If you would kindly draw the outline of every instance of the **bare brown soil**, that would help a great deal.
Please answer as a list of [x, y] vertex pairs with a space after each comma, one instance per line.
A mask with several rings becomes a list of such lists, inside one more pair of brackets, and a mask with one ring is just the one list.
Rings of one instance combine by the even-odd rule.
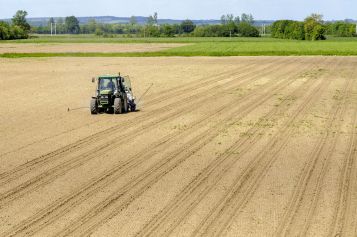
[[99, 44], [95, 43], [82, 43], [78, 44], [66, 43], [61, 43], [57, 44], [53, 43], [45, 43], [41, 44], [29, 43], [15, 43], [17, 44], [2, 43], [0, 46], [0, 53], [49, 53], [47, 52], [56, 53], [75, 53], [79, 52], [83, 53], [94, 52], [109, 53], [113, 53], [140, 52], [153, 52], [162, 50], [172, 48], [183, 46], [188, 44], [172, 43], [153, 43], [149, 44], [147, 43], [143, 44], [137, 43], [130, 44], [102, 43]]
[[[2, 102], [0, 106], [0, 236], [168, 236], [357, 236], [357, 57], [247, 57], [213, 58], [192, 58], [74, 58], [0, 59], [0, 85]], [[94, 88], [90, 81], [93, 75], [119, 72], [131, 75], [134, 91], [138, 97], [154, 82], [152, 89], [139, 105], [140, 111], [121, 115], [104, 114], [91, 116], [87, 107]], [[67, 107], [77, 109], [67, 113]]]

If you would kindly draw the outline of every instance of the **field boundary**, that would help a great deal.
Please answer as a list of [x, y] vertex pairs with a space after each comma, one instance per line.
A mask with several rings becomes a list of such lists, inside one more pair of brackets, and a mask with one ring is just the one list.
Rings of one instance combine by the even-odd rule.
[[197, 52], [192, 52], [184, 51], [186, 52], [166, 51], [158, 51], [156, 52], [140, 52], [106, 53], [94, 52], [82, 53], [78, 52], [74, 53], [6, 53], [0, 54], [0, 58], [31, 58], [54, 57], [198, 57], [202, 56], [221, 57], [246, 56], [357, 56], [357, 52], [347, 52], [325, 51], [306, 52], [288, 51], [261, 51], [239, 52], [236, 51], [232, 52], [223, 52], [215, 51], [211, 52], [207, 51]]

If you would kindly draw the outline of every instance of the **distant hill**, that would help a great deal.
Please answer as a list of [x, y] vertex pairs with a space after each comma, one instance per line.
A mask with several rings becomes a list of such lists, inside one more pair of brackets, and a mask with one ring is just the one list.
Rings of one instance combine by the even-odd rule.
[[[126, 17], [104, 16], [91, 16], [89, 17], [77, 17], [78, 21], [79, 19], [80, 24], [84, 24], [88, 23], [88, 21], [93, 19], [97, 22], [99, 23], [110, 24], [116, 23], [125, 24], [129, 23], [130, 19], [130, 17]], [[51, 17], [40, 17], [36, 18], [27, 18], [27, 20], [31, 26], [42, 26], [47, 25], [50, 18]], [[192, 20], [196, 25], [213, 24], [219, 24], [221, 20], [211, 19], [203, 19], [201, 20]], [[184, 20], [174, 19], [158, 19], [158, 23], [161, 24], [179, 24]], [[142, 25], [146, 23], [148, 18], [149, 17], [137, 16], [136, 17], [137, 23]], [[269, 24], [273, 23], [275, 21], [269, 20], [257, 20], [255, 23], [256, 25]], [[54, 18], [57, 22], [60, 17], [58, 17], [54, 17]], [[6, 21], [10, 21], [10, 19], [3, 19]], [[61, 17], [64, 20], [65, 17]]]
[[[89, 20], [94, 19], [96, 22], [106, 24], [112, 24], [116, 23], [125, 24], [129, 23], [131, 17], [126, 17], [104, 16], [91, 16], [87, 17], [77, 17], [81, 25], [82, 24], [86, 24]], [[35, 26], [43, 26], [48, 24], [50, 17], [39, 17], [37, 18], [26, 18], [30, 25]], [[222, 21], [215, 19], [202, 19], [200, 20], [192, 20], [196, 25], [213, 24], [218, 24]], [[180, 24], [184, 19], [158, 19], [158, 24]], [[254, 24], [257, 26], [273, 24], [274, 20], [256, 20]], [[148, 17], [136, 16], [137, 23], [141, 25], [146, 24]], [[352, 23], [357, 22], [357, 20], [350, 19], [346, 19], [342, 21], [344, 21]], [[63, 19], [66, 17], [53, 17], [57, 22], [59, 18]], [[337, 20], [329, 20], [326, 22], [334, 22]], [[3, 19], [6, 21], [10, 22], [10, 19]]]

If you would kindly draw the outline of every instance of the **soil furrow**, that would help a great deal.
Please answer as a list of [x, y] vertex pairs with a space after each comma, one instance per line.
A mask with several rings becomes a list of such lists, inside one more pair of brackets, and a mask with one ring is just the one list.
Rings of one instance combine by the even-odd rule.
[[[144, 175], [154, 176], [154, 178], [143, 177], [139, 176], [139, 181], [128, 184], [128, 187], [121, 188], [115, 193], [114, 197], [108, 199], [99, 205], [89, 213], [86, 214], [84, 218], [90, 222], [91, 220], [90, 216], [98, 219], [98, 223], [92, 225], [88, 223], [89, 229], [85, 231], [87, 233], [98, 227], [110, 217], [100, 218], [94, 215], [102, 211], [95, 210], [98, 209], [107, 209], [108, 206], [114, 205], [114, 210], [116, 211], [111, 211], [109, 215], [110, 216], [117, 212], [127, 205], [144, 192], [159, 179], [168, 173], [191, 156], [218, 135], [219, 133], [217, 126], [223, 126], [219, 124], [210, 129], [210, 132], [205, 132], [187, 143], [188, 148], [183, 144], [183, 148], [168, 156], [163, 162], [163, 164], [158, 164], [147, 171]], [[77, 230], [79, 228], [84, 228], [83, 224], [84, 220], [81, 218], [82, 225], [77, 226], [78, 222], [71, 225], [71, 227], [66, 227], [66, 231], [72, 229], [78, 234], [82, 232]], [[256, 106], [251, 105], [247, 106], [247, 109], [253, 109], [266, 100], [261, 98], [255, 102]], [[117, 204], [115, 202], [122, 198], [118, 193], [126, 196], [134, 192], [135, 194], [130, 195], [126, 201], [124, 200]], [[244, 114], [245, 109], [241, 109], [237, 112], [240, 114]], [[285, 83], [278, 88], [281, 88], [292, 82]], [[273, 95], [263, 95], [263, 97], [267, 98]], [[129, 194], [124, 192], [126, 190], [132, 190]], [[277, 87], [274, 91], [278, 91]], [[119, 206], [115, 208], [115, 204]]]
[[217, 236], [222, 235], [224, 231], [226, 231], [228, 226], [239, 209], [243, 207], [253, 194], [268, 171], [271, 166], [276, 160], [280, 152], [286, 145], [289, 141], [289, 138], [295, 129], [290, 125], [300, 117], [305, 115], [308, 110], [312, 108], [316, 101], [328, 86], [330, 82], [324, 82], [322, 77], [321, 82], [305, 100], [288, 120], [284, 122], [282, 129], [274, 136], [259, 154], [254, 159], [242, 173], [242, 174], [237, 177], [233, 183], [233, 187], [229, 188], [227, 194], [222, 200], [218, 201], [218, 204], [201, 224], [201, 227], [195, 231], [195, 235], [212, 235]]
[[[261, 128], [255, 126], [248, 130], [248, 133], [253, 134], [253, 138], [244, 138], [239, 140], [230, 147], [226, 152], [221, 155], [194, 179], [178, 196], [174, 198], [170, 204], [157, 215], [147, 224], [145, 226], [138, 235], [141, 236], [147, 236], [155, 234], [157, 236], [161, 234], [166, 235], [172, 231], [207, 194], [233, 165], [235, 163], [240, 161], [235, 157], [233, 158], [231, 154], [234, 153], [239, 148], [239, 156], [241, 156], [256, 144], [259, 139], [259, 132]], [[310, 87], [313, 81], [308, 81], [296, 89], [289, 95], [291, 96], [306, 92], [306, 89]], [[275, 108], [261, 118], [263, 119], [270, 119], [279, 112], [281, 112], [280, 108]], [[289, 102], [285, 100], [282, 102], [281, 106]], [[240, 148], [245, 145], [245, 149], [243, 151]], [[289, 75], [293, 80], [295, 75]], [[165, 228], [165, 225], [169, 225], [169, 228]]]
[[[128, 172], [128, 170], [121, 170], [127, 167], [124, 163], [124, 165], [121, 164], [120, 166], [109, 172], [104, 172], [104, 174], [94, 182], [89, 184], [86, 188], [80, 191], [88, 191], [89, 187], [92, 192], [94, 191], [92, 189], [94, 184], [100, 188], [103, 187], [103, 181], [108, 178], [116, 172], [120, 171], [123, 171], [111, 179], [116, 179], [122, 175], [124, 171]], [[144, 152], [140, 153], [133, 158], [129, 159], [128, 164], [130, 164], [129, 168], [133, 168], [135, 167], [137, 163], [133, 164], [129, 163], [131, 161], [137, 162], [136, 158], [137, 159], [140, 158], [139, 162], [140, 161], [144, 161], [148, 159], [153, 154], [145, 150]], [[32, 223], [32, 224], [37, 220], [42, 218], [42, 217], [47, 215], [48, 213], [52, 214], [53, 210], [53, 208], [52, 207], [51, 211], [45, 211], [45, 215], [39, 215], [41, 218], [35, 218], [31, 217], [31, 220], [28, 221]], [[252, 92], [242, 98], [240, 102], [242, 102], [248, 99], [256, 94], [256, 91], [252, 91]], [[80, 192], [75, 195], [71, 195], [70, 199], [65, 197], [64, 202], [68, 202], [68, 200], [70, 200], [77, 196], [82, 198], [83, 194]], [[158, 146], [167, 145], [166, 143], [170, 138], [165, 137], [165, 138], [158, 142]], [[261, 99], [266, 97], [266, 95], [264, 95], [254, 100], [254, 103], [265, 101], [264, 99]], [[241, 115], [244, 115], [244, 109], [243, 111], [240, 107], [235, 113], [237, 113]], [[251, 108], [250, 109], [250, 110], [254, 109], [254, 106], [251, 106], [251, 103], [247, 103], [249, 104], [243, 107]], [[259, 78], [255, 76], [248, 80], [249, 84], [250, 83], [254, 82], [253, 78]], [[234, 108], [235, 107], [229, 105], [225, 105], [220, 109], [222, 109], [228, 106], [228, 108], [232, 107]], [[60, 203], [60, 205], [56, 205], [55, 204], [56, 208], [61, 207], [63, 202], [58, 202]], [[266, 88], [262, 88], [259, 90], [269, 90], [270, 86]], [[24, 223], [23, 223], [18, 226], [24, 227], [25, 226], [30, 226], [28, 225], [24, 225]], [[232, 104], [238, 105], [240, 103], [234, 102]], [[147, 153], [144, 157], [140, 157], [146, 153]], [[155, 151], [155, 150], [151, 148], [148, 150], [152, 150]], [[271, 85], [271, 87], [275, 87], [277, 86]], [[106, 182], [106, 183], [110, 183], [110, 180]], [[289, 69], [289, 66], [284, 69]], [[214, 131], [215, 128], [210, 129]], [[95, 183], [99, 181], [98, 185]], [[205, 119], [201, 122], [203, 122], [207, 119]], [[199, 138], [203, 140], [203, 137]], [[45, 175], [46, 178], [49, 175]], [[228, 118], [230, 117], [232, 116], [228, 116]], [[177, 134], [175, 135], [179, 135], [181, 134]], [[181, 151], [177, 152], [180, 153]], [[284, 73], [284, 71], [281, 72]], [[50, 172], [53, 173], [53, 171]], [[47, 220], [46, 223], [48, 222]]]
[[[177, 107], [181, 105], [188, 107], [193, 107], [187, 103], [191, 103], [194, 98], [200, 98], [202, 96], [212, 95], [205, 91], [198, 94], [192, 95], [179, 102], [176, 101], [172, 103], [159, 108], [152, 111], [148, 114], [140, 116], [133, 121], [127, 121], [118, 125], [109, 128], [103, 131], [98, 132], [92, 135], [60, 149], [39, 157], [9, 171], [4, 173], [0, 174], [0, 185], [11, 181], [29, 172], [32, 172], [34, 169], [53, 161], [55, 159], [61, 159], [65, 155], [71, 153], [71, 152], [87, 146], [92, 143], [95, 143], [103, 137], [108, 137], [113, 134], [117, 133], [119, 129], [123, 129], [127, 126], [135, 126], [149, 120], [148, 118], [152, 117], [155, 121], [159, 122], [161, 118], [156, 115], [162, 115], [162, 112], [171, 112], [173, 109], [176, 117], [177, 115]], [[242, 78], [256, 73], [256, 69], [248, 72], [244, 71], [234, 76], [234, 72], [230, 72], [228, 76], [236, 78]], [[271, 65], [274, 65], [275, 61], [262, 68], [262, 71], [266, 69], [270, 71], [274, 70], [273, 68], [278, 68], [279, 64], [273, 67], [272, 69]], [[218, 83], [223, 80], [227, 80], [226, 74], [221, 77], [215, 78], [214, 82]], [[192, 91], [183, 90], [180, 94], [175, 94], [175, 96], [182, 96], [186, 93], [187, 94], [192, 94]], [[203, 87], [207, 87], [207, 84], [203, 83], [200, 85]], [[247, 80], [243, 80], [242, 82], [247, 82]]]

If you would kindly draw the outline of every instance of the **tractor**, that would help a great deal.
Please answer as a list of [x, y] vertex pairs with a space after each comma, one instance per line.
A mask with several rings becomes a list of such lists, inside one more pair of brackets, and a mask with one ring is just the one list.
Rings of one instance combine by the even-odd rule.
[[91, 114], [97, 114], [103, 112], [118, 114], [125, 113], [130, 110], [132, 112], [136, 110], [135, 98], [132, 91], [130, 79], [128, 76], [123, 77], [119, 75], [103, 75], [96, 78], [92, 78], [93, 83], [97, 82], [96, 87], [96, 95], [91, 98], [90, 105], [90, 110]]

